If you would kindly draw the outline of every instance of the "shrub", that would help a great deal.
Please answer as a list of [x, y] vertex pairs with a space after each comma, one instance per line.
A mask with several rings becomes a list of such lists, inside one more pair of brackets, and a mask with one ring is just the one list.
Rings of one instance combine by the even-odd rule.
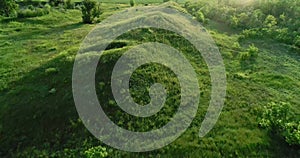
[[50, 12], [51, 8], [51, 6], [47, 3], [46, 5], [45, 3], [44, 9]]
[[300, 47], [300, 35], [296, 36], [296, 38], [294, 40], [294, 45]]
[[198, 21], [204, 23], [205, 22], [205, 18], [204, 14], [200, 11], [198, 11], [196, 17]]
[[135, 0], [130, 0], [130, 5], [132, 8], [135, 4]]
[[85, 151], [84, 154], [85, 154], [87, 158], [103, 158], [108, 156], [108, 153], [105, 147], [99, 146], [95, 147], [93, 147]]
[[59, 71], [55, 68], [47, 68], [46, 70], [45, 68], [45, 73], [48, 74], [53, 74], [58, 72]]
[[264, 36], [263, 35], [260, 30], [256, 29], [247, 29], [242, 31], [242, 36], [243, 34], [245, 38], [256, 38]]
[[268, 104], [268, 105], [263, 107], [263, 110], [261, 114], [259, 124], [260, 126], [269, 130], [273, 133], [278, 134], [285, 138], [285, 141], [290, 145], [300, 145], [300, 122], [298, 122], [292, 121], [292, 118], [290, 113], [290, 104], [285, 102], [275, 103], [273, 102]]
[[63, 3], [59, 3], [57, 7], [57, 10], [61, 11], [59, 12], [65, 13], [66, 11], [65, 4]]
[[64, 4], [65, 8], [68, 9], [74, 9], [75, 7], [75, 3], [72, 2], [72, 0], [66, 0]]
[[82, 6], [80, 5], [75, 5], [75, 8], [73, 9], [82, 10]]
[[238, 17], [237, 17], [234, 15], [235, 16], [231, 16], [230, 20], [230, 24], [233, 28], [237, 28], [239, 25], [239, 21]]
[[258, 57], [259, 50], [253, 43], [252, 46], [251, 44], [247, 50], [248, 51], [251, 58], [255, 58]]
[[253, 45], [250, 45], [246, 52], [241, 52], [239, 56], [241, 61], [250, 60], [254, 60], [258, 57], [259, 49], [252, 44]]
[[251, 56], [250, 56], [249, 52], [240, 52], [239, 56], [240, 60], [245, 61], [245, 60], [249, 60]]
[[36, 8], [32, 5], [28, 5], [28, 7], [27, 8], [31, 10], [34, 10]]
[[250, 20], [249, 15], [243, 12], [244, 13], [240, 13], [238, 16], [238, 27], [247, 28], [249, 27], [249, 24]]
[[264, 22], [264, 26], [268, 28], [271, 28], [276, 26], [277, 24], [277, 19], [272, 15], [268, 15], [265, 20]]
[[283, 128], [288, 119], [288, 115], [287, 115], [289, 110], [290, 104], [284, 102], [276, 103], [272, 102], [263, 107], [263, 111], [261, 115], [261, 118], [259, 124], [262, 127], [271, 129], [275, 129], [277, 130]]
[[27, 9], [23, 9], [18, 11], [18, 18], [26, 18], [33, 17], [42, 16], [48, 14], [49, 14], [51, 6], [50, 8], [50, 6], [46, 6], [46, 4], [44, 8], [36, 8], [32, 6], [28, 6], [28, 8]]
[[95, 18], [100, 16], [101, 12], [99, 4], [96, 1], [92, 0], [85, 0], [83, 1], [82, 12], [83, 16], [82, 17], [84, 23], [92, 23]]
[[64, 0], [50, 0], [48, 1], [51, 6], [59, 6], [60, 4], [64, 4]]
[[276, 29], [274, 33], [275, 34], [275, 38], [279, 41], [281, 41], [285, 43], [291, 43], [289, 44], [293, 43], [293, 41], [290, 35], [289, 36], [288, 28], [283, 28], [281, 29]]
[[291, 145], [300, 145], [300, 122], [290, 122], [285, 124], [284, 129], [283, 136], [284, 136], [287, 143]]
[[8, 17], [11, 16], [15, 16], [17, 14], [18, 6], [15, 1], [16, 0], [0, 0], [0, 15]]

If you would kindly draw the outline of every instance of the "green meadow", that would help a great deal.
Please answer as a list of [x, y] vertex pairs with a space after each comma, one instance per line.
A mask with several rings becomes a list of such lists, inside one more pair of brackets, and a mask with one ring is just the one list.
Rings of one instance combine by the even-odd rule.
[[[160, 128], [169, 121], [178, 108], [180, 100], [180, 84], [175, 74], [168, 68], [159, 64], [147, 64], [138, 68], [130, 79], [130, 92], [135, 102], [143, 106], [150, 102], [149, 87], [153, 84], [158, 82], [164, 85], [169, 92], [164, 107], [156, 114], [147, 118], [139, 118], [125, 113], [118, 106], [112, 94], [110, 81], [113, 67], [122, 54], [137, 45], [148, 42], [157, 42], [169, 45], [180, 51], [188, 59], [195, 70], [200, 87], [200, 101], [197, 114], [190, 126], [181, 136], [168, 146], [150, 152], [132, 153], [115, 149], [103, 143], [92, 135], [85, 127], [77, 113], [72, 92], [72, 72], [75, 57], [83, 40], [96, 25], [111, 15], [131, 7], [128, 0], [99, 0], [101, 14], [88, 24], [82, 22], [82, 2], [68, 8], [65, 2], [55, 6], [50, 5], [43, 14], [30, 14], [22, 10], [30, 9], [34, 12], [41, 8], [46, 10], [43, 4], [36, 5], [29, 2], [19, 7], [18, 15], [0, 16], [0, 157], [160, 157], [300, 157], [300, 21], [300, 4], [298, 0], [265, 2], [249, 1], [245, 4], [241, 4], [234, 0], [221, 1], [173, 2], [167, 2], [170, 7], [192, 15], [195, 19], [202, 23], [214, 40], [223, 58], [226, 70], [227, 82], [225, 105], [215, 126], [205, 137], [201, 138], [198, 135], [201, 124], [205, 116], [211, 97], [211, 82], [208, 68], [201, 54], [184, 38], [173, 32], [154, 28], [140, 29], [133, 30], [120, 36], [110, 44], [99, 61], [95, 78], [97, 94], [103, 108], [107, 115], [119, 126], [132, 131], [147, 131]], [[135, 6], [142, 6], [146, 4], [151, 6], [160, 5], [163, 0], [136, 0]], [[23, 17], [18, 16], [22, 13]]]

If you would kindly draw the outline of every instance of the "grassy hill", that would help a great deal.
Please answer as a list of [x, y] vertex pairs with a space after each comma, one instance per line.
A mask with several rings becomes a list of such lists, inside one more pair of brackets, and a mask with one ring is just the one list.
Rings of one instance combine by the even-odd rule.
[[[82, 41], [96, 24], [81, 24], [81, 12], [77, 10], [62, 10], [52, 9], [48, 15], [38, 17], [19, 19], [1, 18], [0, 29], [0, 150], [0, 157], [81, 157], [90, 152], [101, 153], [109, 157], [300, 157], [300, 151], [299, 146], [289, 146], [279, 134], [269, 132], [258, 125], [261, 108], [271, 102], [289, 102], [291, 106], [291, 112], [299, 121], [300, 111], [299, 107], [300, 81], [300, 52], [289, 45], [267, 37], [241, 39], [242, 30], [234, 29], [218, 20], [211, 20], [205, 25], [216, 42], [224, 59], [227, 73], [227, 94], [224, 108], [213, 130], [203, 138], [198, 137], [199, 129], [210, 100], [210, 78], [208, 69], [202, 57], [186, 40], [171, 32], [155, 29], [140, 29], [129, 32], [119, 37], [101, 59], [97, 70], [98, 98], [103, 101], [105, 110], [117, 124], [125, 128], [138, 131], [146, 131], [153, 128], [159, 128], [171, 118], [178, 104], [177, 92], [179, 84], [176, 78], [170, 70], [160, 65], [146, 65], [138, 69], [132, 79], [132, 95], [138, 103], [144, 104], [149, 102], [149, 97], [143, 97], [151, 83], [155, 81], [162, 83], [170, 90], [170, 97], [163, 111], [154, 117], [143, 119], [136, 118], [122, 113], [115, 103], [110, 90], [110, 78], [112, 67], [121, 54], [133, 46], [146, 42], [156, 41], [170, 45], [179, 50], [190, 60], [196, 71], [201, 89], [201, 101], [196, 117], [187, 131], [178, 139], [170, 145], [155, 151], [143, 153], [128, 153], [108, 147], [92, 136], [83, 125], [76, 111], [72, 94], [72, 71], [74, 59]], [[259, 50], [258, 56], [255, 61], [244, 61], [240, 59], [240, 52], [246, 51], [250, 45], [255, 45]], [[104, 12], [99, 19], [104, 19], [113, 13], [130, 6], [126, 4], [103, 4]], [[139, 76], [144, 75], [143, 81]]]

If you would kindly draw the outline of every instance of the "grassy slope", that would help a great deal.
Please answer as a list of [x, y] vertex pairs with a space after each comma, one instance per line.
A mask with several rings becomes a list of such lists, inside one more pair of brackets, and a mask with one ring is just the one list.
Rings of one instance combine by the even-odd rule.
[[[0, 138], [1, 154], [5, 155], [11, 152], [27, 152], [31, 154], [47, 155], [51, 153], [64, 154], [79, 153], [91, 147], [100, 144], [84, 128], [78, 119], [72, 98], [71, 85], [72, 62], [80, 43], [88, 32], [92, 29], [94, 25], [85, 25], [81, 24], [80, 12], [75, 10], [63, 13], [56, 11], [46, 16], [21, 20], [7, 21], [2, 21], [0, 27], [0, 59], [0, 106]], [[233, 43], [238, 40], [234, 34], [229, 36], [222, 32], [212, 34], [220, 48], [225, 61], [228, 77], [228, 91], [225, 107], [216, 126], [206, 137], [200, 139], [197, 135], [200, 124], [209, 99], [208, 73], [205, 67], [197, 69], [199, 74], [203, 75], [198, 78], [204, 86], [203, 100], [197, 116], [189, 130], [170, 146], [157, 151], [141, 154], [130, 154], [113, 150], [110, 154], [127, 156], [156, 155], [174, 156], [174, 152], [184, 156], [200, 155], [205, 156], [276, 156], [280, 157], [300, 155], [299, 150], [291, 148], [280, 139], [258, 128], [256, 117], [256, 109], [271, 101], [290, 101], [293, 105], [295, 112], [299, 114], [299, 108], [300, 103], [296, 96], [300, 93], [299, 83], [300, 73], [300, 60], [299, 54], [289, 50], [287, 46], [270, 40], [246, 40], [240, 43], [246, 47], [250, 43], [255, 43], [262, 51], [256, 63], [247, 64], [239, 62], [234, 52]], [[135, 44], [134, 38], [124, 37], [125, 40]], [[219, 29], [216, 24], [209, 29]], [[109, 11], [115, 10], [114, 7], [107, 7]], [[112, 13], [105, 13], [102, 18]], [[48, 92], [54, 88], [56, 92]], [[49, 68], [54, 68], [54, 71], [49, 71]], [[167, 43], [172, 41], [161, 41]], [[120, 52], [116, 50], [111, 52]], [[196, 58], [193, 62], [197, 62]]]
[[[69, 11], [66, 13], [61, 13], [56, 11], [43, 17], [33, 18], [1, 23], [1, 29], [2, 43], [8, 43], [1, 47], [1, 62], [2, 67], [1, 72], [1, 128], [2, 126], [1, 134], [2, 152], [7, 152], [8, 149], [15, 150], [24, 143], [28, 146], [33, 137], [39, 137], [37, 141], [42, 141], [48, 137], [53, 137], [58, 129], [60, 129], [69, 118], [64, 119], [61, 115], [77, 117], [72, 106], [72, 95], [66, 85], [71, 81], [67, 74], [71, 75], [71, 72], [65, 73], [71, 68], [73, 57], [68, 55], [71, 51], [74, 54], [79, 47], [80, 42], [93, 26], [80, 24], [80, 11]], [[50, 67], [55, 68], [59, 71], [45, 74], [45, 70]], [[57, 89], [56, 95], [50, 95], [49, 90], [53, 88]], [[6, 143], [10, 144], [7, 147]], [[5, 136], [10, 135], [10, 137]]]

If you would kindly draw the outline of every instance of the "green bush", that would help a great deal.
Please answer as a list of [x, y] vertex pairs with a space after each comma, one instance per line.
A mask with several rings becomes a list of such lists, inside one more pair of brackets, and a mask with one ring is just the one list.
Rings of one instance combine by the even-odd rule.
[[299, 42], [296, 42], [295, 38], [299, 33], [300, 29], [300, 21], [298, 17], [300, 16], [300, 9], [299, 11], [300, 4], [300, 0], [292, 0], [288, 1], [288, 3], [283, 0], [273, 1], [253, 1], [250, 5], [246, 5], [242, 7], [237, 3], [233, 0], [226, 0], [212, 1], [199, 0], [195, 1], [187, 1], [184, 5], [185, 9], [192, 15], [198, 18], [197, 14], [199, 11], [202, 12], [205, 18], [220, 22], [228, 25], [235, 29], [243, 29], [252, 30], [250, 31], [242, 32], [249, 34], [244, 36], [246, 39], [248, 35], [252, 37], [265, 37], [272, 38], [290, 45], [294, 45], [299, 47]]
[[277, 21], [276, 17], [275, 17], [272, 15], [268, 15], [265, 20], [264, 22], [264, 26], [268, 28], [272, 28], [276, 26], [277, 25]]
[[99, 146], [95, 147], [93, 147], [85, 151], [84, 154], [85, 154], [87, 158], [103, 158], [108, 156], [108, 153], [105, 147]]
[[72, 0], [66, 0], [64, 4], [65, 8], [68, 9], [74, 9], [75, 8], [75, 4], [76, 3], [72, 2]]
[[293, 121], [293, 118], [290, 112], [290, 107], [292, 106], [288, 103], [283, 102], [277, 103], [271, 102], [273, 103], [270, 103], [266, 106], [264, 106], [261, 114], [259, 120], [260, 118], [259, 124], [260, 126], [269, 130], [273, 133], [281, 135], [289, 145], [300, 145], [300, 124], [299, 120], [298, 122]]
[[46, 70], [45, 68], [45, 73], [48, 74], [53, 74], [58, 72], [59, 71], [55, 68], [47, 68]]
[[85, 0], [83, 1], [82, 12], [82, 18], [84, 23], [89, 23], [89, 24], [93, 23], [93, 21], [95, 18], [100, 16], [101, 12], [100, 6], [96, 1], [92, 0]]
[[290, 106], [290, 104], [284, 102], [276, 103], [272, 102], [263, 107], [263, 111], [261, 115], [261, 118], [259, 124], [262, 127], [271, 129], [275, 129], [277, 130], [283, 128], [288, 119], [288, 114]]
[[294, 45], [300, 47], [300, 35], [297, 35], [295, 39], [294, 40]]
[[0, 0], [0, 15], [8, 17], [10, 16], [14, 16], [17, 15], [18, 5], [19, 4], [16, 4], [15, 0]]
[[29, 6], [25, 9], [19, 10], [17, 15], [19, 19], [20, 18], [24, 18], [35, 17], [42, 16], [44, 15], [49, 14], [50, 10], [50, 8], [49, 8], [50, 6], [46, 6], [43, 8], [36, 8], [32, 6]]
[[50, 12], [51, 8], [51, 6], [47, 3], [46, 5], [45, 3], [44, 9]]
[[246, 29], [242, 31], [242, 35], [246, 38], [254, 38], [263, 37], [263, 35], [260, 30], [256, 29]]
[[251, 44], [247, 50], [248, 51], [251, 58], [255, 58], [258, 57], [259, 51], [259, 50], [253, 43], [252, 46]]
[[27, 8], [31, 10], [34, 10], [36, 8], [32, 5], [28, 5], [28, 7]]
[[285, 124], [284, 129], [283, 136], [284, 136], [287, 143], [291, 145], [300, 145], [300, 121], [298, 122], [290, 122]]
[[132, 8], [135, 4], [135, 0], [130, 0], [130, 5]]
[[248, 25], [249, 27], [250, 18], [249, 14], [246, 13], [248, 12], [242, 12], [244, 13], [240, 13], [238, 16], [239, 24], [238, 23], [239, 27], [243, 28], [247, 28]]
[[292, 45], [293, 41], [292, 43], [293, 39], [292, 41], [291, 36], [288, 31], [288, 28], [281, 28], [283, 29], [279, 28], [281, 29], [276, 29], [274, 32], [275, 38], [279, 41], [286, 43], [291, 43]]
[[251, 56], [250, 56], [249, 52], [240, 52], [239, 56], [240, 60], [245, 61], [245, 60], [249, 60]]
[[198, 11], [196, 17], [199, 22], [205, 23], [205, 18], [204, 14], [200, 11]]
[[60, 4], [64, 4], [64, 0], [49, 0], [48, 3], [52, 6], [59, 6]]
[[248, 51], [242, 52], [241, 52], [239, 56], [241, 61], [250, 60], [254, 60], [258, 57], [259, 49], [252, 44], [253, 45], [250, 45], [248, 49], [246, 50]]
[[238, 28], [239, 24], [239, 20], [237, 16], [233, 15], [235, 16], [231, 16], [230, 21], [230, 23], [231, 27], [236, 28]]

